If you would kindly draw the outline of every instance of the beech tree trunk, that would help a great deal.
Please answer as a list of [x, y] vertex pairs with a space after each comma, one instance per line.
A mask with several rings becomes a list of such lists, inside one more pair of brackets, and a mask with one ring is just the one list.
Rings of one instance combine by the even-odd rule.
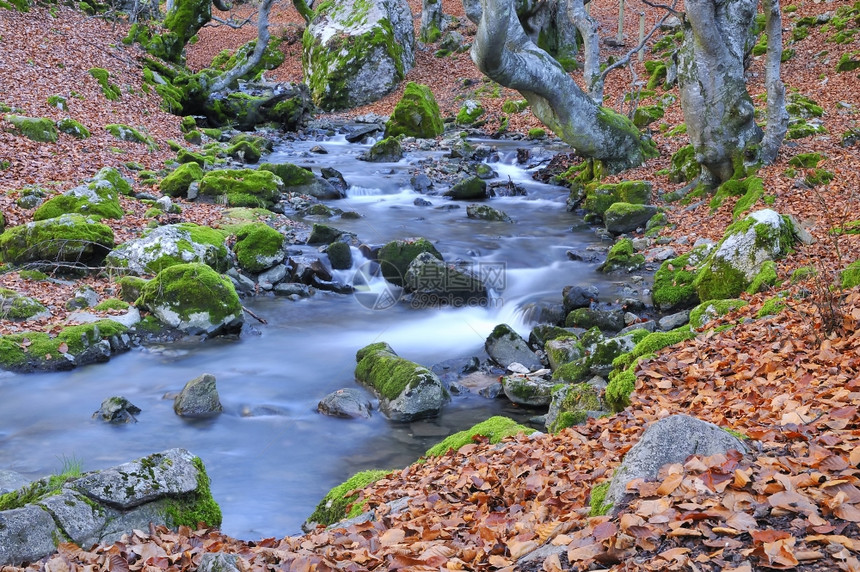
[[[746, 159], [760, 158], [757, 146], [763, 140], [763, 132], [755, 123], [753, 103], [746, 89], [744, 61], [754, 41], [753, 32], [757, 0], [685, 0], [684, 39], [678, 58], [678, 82], [688, 134], [696, 152], [696, 157], [711, 180], [705, 182], [718, 184], [731, 179]], [[767, 80], [769, 84], [769, 137], [764, 155], [774, 157], [786, 130], [778, 131], [784, 109], [784, 88], [779, 78], [779, 55], [770, 54], [768, 61]], [[781, 34], [778, 7], [768, 10], [770, 42], [781, 47]]]
[[639, 132], [627, 118], [598, 105], [582, 91], [556, 60], [529, 39], [518, 18], [514, 6], [514, 0], [481, 0], [482, 13], [471, 52], [472, 59], [483, 73], [500, 84], [519, 91], [529, 103], [534, 114], [581, 155], [600, 160], [610, 173], [640, 165], [649, 157], [656, 155], [656, 150], [650, 142], [642, 140]]
[[271, 7], [275, 0], [262, 0], [257, 17], [257, 39], [254, 50], [248, 58], [242, 63], [233, 67], [228, 71], [218, 77], [209, 87], [209, 94], [227, 89], [239, 79], [251, 71], [261, 60], [268, 45], [270, 38], [270, 34], [268, 29], [269, 23], [269, 14]]

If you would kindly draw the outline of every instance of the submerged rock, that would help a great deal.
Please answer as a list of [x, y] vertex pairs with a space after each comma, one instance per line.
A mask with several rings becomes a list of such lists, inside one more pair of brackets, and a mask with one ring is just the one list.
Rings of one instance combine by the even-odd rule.
[[123, 397], [118, 396], [114, 396], [104, 400], [98, 410], [93, 414], [93, 418], [100, 419], [105, 422], [117, 424], [126, 423], [137, 423], [136, 415], [140, 414], [142, 410]]
[[371, 415], [372, 405], [370, 401], [363, 392], [353, 388], [344, 388], [336, 391], [324, 397], [318, 404], [318, 411], [326, 415], [345, 418], [369, 418]]

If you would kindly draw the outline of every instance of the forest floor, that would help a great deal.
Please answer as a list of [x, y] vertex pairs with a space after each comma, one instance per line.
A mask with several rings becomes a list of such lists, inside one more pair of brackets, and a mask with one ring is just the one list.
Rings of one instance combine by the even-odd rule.
[[[203, 552], [234, 552], [240, 556], [239, 568], [299, 570], [512, 570], [516, 559], [546, 543], [567, 548], [537, 564], [535, 570], [745, 570], [772, 569], [860, 571], [860, 288], [841, 289], [837, 273], [858, 256], [860, 235], [834, 232], [860, 216], [860, 164], [858, 146], [841, 147], [841, 134], [860, 124], [857, 72], [835, 73], [840, 57], [860, 50], [860, 36], [836, 44], [834, 26], [808, 26], [809, 35], [790, 39], [801, 18], [833, 12], [845, 2], [800, 0], [784, 15], [785, 45], [796, 52], [782, 67], [788, 90], [808, 96], [823, 108], [824, 133], [786, 142], [776, 162], [758, 171], [774, 210], [795, 216], [816, 239], [778, 262], [779, 288], [745, 298], [751, 303], [709, 325], [734, 324], [731, 329], [706, 334], [666, 349], [640, 364], [631, 404], [625, 411], [550, 435], [512, 437], [500, 448], [479, 442], [392, 474], [361, 492], [369, 508], [378, 510], [375, 522], [295, 537], [248, 541], [226, 537], [216, 530], [137, 531], [114, 545], [78, 548], [68, 544], [30, 569], [193, 570]], [[138, 50], [121, 44], [128, 23], [88, 18], [65, 7], [37, 8], [24, 15], [0, 9], [0, 101], [29, 115], [59, 119], [68, 114], [46, 104], [49, 95], [67, 95], [71, 116], [85, 124], [123, 123], [144, 128], [159, 144], [159, 151], [116, 140], [98, 128], [83, 142], [62, 134], [56, 144], [36, 143], [11, 133], [5, 120], [0, 121], [0, 182], [0, 206], [8, 227], [29, 221], [30, 213], [14, 204], [22, 187], [35, 184], [54, 192], [66, 191], [104, 166], [116, 166], [133, 179], [130, 161], [155, 170], [174, 156], [165, 142], [180, 139], [179, 118], [160, 111], [158, 96], [143, 93]], [[589, 491], [606, 480], [649, 423], [675, 413], [686, 413], [748, 436], [749, 455], [697, 458], [664, 469], [658, 482], [639, 484], [632, 501], [614, 516], [589, 516]], [[698, 237], [718, 240], [732, 219], [734, 197], [713, 211], [707, 201], [662, 204], [658, 197], [681, 186], [659, 173], [688, 138], [671, 130], [683, 122], [676, 90], [659, 90], [642, 104], [674, 100], [651, 130], [661, 156], [615, 178], [650, 180], [670, 223], [662, 233], [681, 254]], [[455, 115], [464, 97], [479, 98], [489, 113], [488, 133], [499, 128], [504, 100], [521, 98], [512, 90], [477, 90], [486, 84], [466, 53], [437, 59], [431, 47], [417, 52], [417, 65], [406, 78], [431, 85], [444, 115]], [[284, 38], [285, 65], [267, 75], [272, 80], [301, 81], [301, 19], [283, 2], [272, 16], [273, 30]], [[40, 327], [51, 331], [68, 318], [62, 309], [74, 286], [45, 289], [11, 271], [0, 275], [0, 284], [39, 298], [55, 311]], [[189, 66], [203, 67], [219, 50], [234, 47], [253, 37], [252, 29], [206, 28], [188, 52]], [[650, 25], [660, 17], [656, 9], [634, 1], [628, 4], [624, 48], [603, 48], [603, 57], [618, 57], [634, 46], [640, 10]], [[832, 181], [812, 187], [803, 180], [812, 171], [788, 165], [793, 156], [814, 151], [827, 157], [819, 166], [835, 174]], [[139, 202], [128, 199], [122, 205], [130, 215], [111, 223], [119, 241], [139, 234], [146, 225]], [[618, 3], [592, 0], [591, 14], [600, 21], [602, 37], [615, 37]], [[633, 78], [623, 69], [608, 79], [606, 105], [619, 110]], [[87, 68], [107, 68], [124, 91], [121, 101], [107, 101]], [[217, 217], [217, 206], [182, 203], [184, 219], [202, 223]], [[763, 57], [755, 57], [749, 71], [749, 91], [757, 103], [763, 92]], [[388, 114], [400, 96], [398, 91], [376, 103], [343, 115]], [[540, 124], [527, 110], [510, 118], [509, 131], [523, 132]], [[761, 306], [779, 291], [785, 294], [785, 309], [759, 318]], [[405, 511], [386, 515], [386, 501], [409, 497]], [[791, 283], [792, 271], [807, 265], [816, 269], [817, 275]], [[102, 292], [116, 288], [107, 278], [85, 279]], [[20, 331], [20, 324], [0, 320], [0, 333]], [[444, 12], [462, 17], [462, 5], [445, 3]], [[637, 79], [648, 78], [643, 63], [633, 62]], [[475, 26], [465, 22], [461, 28], [468, 39]], [[412, 1], [417, 27], [420, 3]]]

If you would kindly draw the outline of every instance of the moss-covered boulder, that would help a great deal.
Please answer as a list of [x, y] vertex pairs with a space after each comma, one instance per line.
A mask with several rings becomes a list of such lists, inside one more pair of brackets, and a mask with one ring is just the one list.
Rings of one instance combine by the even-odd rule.
[[467, 218], [495, 222], [513, 223], [514, 222], [509, 215], [502, 211], [496, 209], [485, 204], [469, 204], [466, 209]]
[[726, 299], [722, 300], [711, 300], [700, 304], [690, 311], [689, 320], [690, 327], [697, 330], [702, 328], [710, 321], [727, 314], [733, 310], [747, 306], [749, 302], [739, 299]]
[[81, 266], [97, 266], [114, 246], [114, 235], [110, 227], [96, 222], [80, 214], [65, 214], [58, 217], [29, 223], [9, 228], [0, 236], [0, 256], [4, 262], [16, 265], [27, 264], [60, 268], [77, 268]]
[[79, 122], [70, 118], [65, 118], [57, 121], [57, 129], [61, 132], [79, 139], [85, 139], [90, 137], [91, 133], [89, 129]]
[[344, 242], [337, 241], [330, 243], [326, 250], [330, 263], [333, 269], [340, 270], [346, 270], [351, 268], [353, 263], [353, 259], [350, 246]]
[[760, 287], [763, 281], [772, 279], [759, 274], [765, 272], [769, 274], [773, 272], [767, 263], [785, 255], [795, 242], [794, 226], [788, 217], [782, 216], [770, 209], [764, 209], [753, 213], [744, 219], [730, 225], [721, 241], [705, 261], [693, 282], [693, 286], [702, 301], [717, 299], [735, 298], [755, 284]]
[[621, 183], [613, 184], [592, 183], [586, 186], [583, 206], [585, 210], [602, 217], [612, 204], [619, 202], [634, 204], [649, 204], [652, 186], [648, 181], [626, 181]]
[[188, 334], [212, 336], [221, 334], [238, 333], [244, 322], [243, 309], [232, 282], [204, 264], [191, 263], [170, 266], [160, 272], [143, 286], [141, 296], [136, 303], [151, 312], [164, 324]]
[[475, 442], [479, 439], [485, 439], [491, 444], [498, 443], [507, 437], [522, 433], [527, 435], [533, 433], [533, 429], [520, 424], [509, 418], [501, 416], [494, 416], [469, 428], [451, 435], [427, 450], [424, 455], [428, 457], [435, 457], [444, 455], [450, 451], [458, 451], [461, 447]]
[[642, 267], [646, 261], [643, 254], [634, 252], [632, 240], [628, 238], [624, 238], [617, 241], [609, 251], [605, 260], [598, 268], [598, 271], [607, 273], [618, 271], [624, 271], [631, 272]]
[[424, 238], [419, 237], [391, 241], [382, 247], [377, 254], [377, 259], [380, 264], [383, 277], [388, 281], [398, 286], [404, 286], [404, 277], [412, 261], [421, 253], [428, 252], [442, 261], [442, 256], [431, 242]]
[[547, 340], [544, 345], [544, 350], [550, 367], [553, 371], [562, 365], [583, 357], [585, 353], [585, 349], [579, 340], [577, 336], [564, 332], [566, 334], [554, 339]]
[[16, 321], [22, 321], [35, 320], [44, 317], [49, 317], [52, 313], [41, 303], [35, 299], [7, 288], [0, 288], [0, 319]]
[[10, 114], [5, 116], [5, 120], [12, 124], [18, 133], [34, 141], [41, 142], [56, 142], [58, 138], [58, 133], [54, 122], [47, 118], [34, 118]]
[[270, 268], [283, 260], [285, 256], [284, 243], [284, 237], [280, 232], [261, 222], [254, 222], [241, 227], [236, 233], [236, 241], [233, 249], [236, 255], [240, 268], [251, 273], [258, 273]]
[[116, 138], [123, 141], [142, 144], [146, 145], [150, 149], [155, 151], [159, 148], [152, 137], [142, 131], [128, 125], [122, 124], [108, 124], [103, 128]]
[[518, 373], [512, 373], [501, 377], [502, 389], [506, 397], [514, 404], [529, 407], [547, 407], [551, 401], [552, 388], [558, 383], [541, 373], [522, 374]]
[[184, 197], [187, 193], [189, 187], [191, 183], [200, 181], [204, 175], [201, 165], [196, 162], [186, 162], [181, 164], [171, 173], [162, 179], [160, 186], [161, 192], [165, 195], [173, 197]]
[[284, 184], [283, 192], [299, 195], [309, 195], [321, 200], [333, 200], [343, 198], [343, 194], [330, 182], [307, 169], [291, 163], [264, 163], [259, 166], [260, 170], [269, 171], [280, 177]]
[[692, 307], [699, 303], [699, 297], [693, 285], [698, 269], [714, 247], [710, 245], [700, 245], [688, 253], [663, 262], [655, 274], [652, 292], [652, 300], [656, 307], [663, 312], [669, 312]]
[[470, 99], [465, 101], [460, 108], [456, 116], [456, 122], [460, 125], [473, 125], [479, 122], [479, 118], [486, 112], [478, 101]]
[[454, 200], [481, 200], [487, 198], [487, 183], [483, 180], [476, 176], [472, 176], [461, 180], [454, 184], [444, 195]]
[[330, 490], [318, 504], [315, 509], [302, 526], [304, 530], [310, 532], [316, 525], [329, 526], [348, 518], [352, 518], [361, 515], [363, 503], [357, 502], [360, 490], [381, 479], [392, 472], [385, 470], [366, 470], [355, 474], [351, 478]]
[[171, 266], [193, 262], [205, 264], [220, 272], [226, 271], [230, 264], [230, 255], [225, 243], [228, 233], [224, 231], [190, 223], [159, 226], [146, 232], [141, 238], [129, 240], [116, 248], [108, 255], [105, 261], [113, 272], [136, 275], [155, 274]]
[[403, 158], [403, 149], [398, 139], [394, 137], [387, 137], [373, 144], [367, 152], [360, 156], [360, 159], [370, 162], [396, 162]]
[[357, 365], [355, 369], [355, 378], [369, 389], [380, 399], [379, 410], [392, 421], [405, 422], [437, 416], [449, 396], [438, 377], [426, 367], [400, 357], [394, 351], [387, 343], [382, 342], [369, 345], [358, 351], [356, 355]]
[[657, 212], [657, 207], [652, 205], [634, 204], [623, 202], [615, 202], [604, 213], [604, 223], [607, 230], [614, 235], [629, 233], [645, 227], [648, 222]]
[[433, 138], [443, 133], [444, 125], [438, 105], [431, 89], [426, 85], [409, 82], [406, 86], [402, 97], [395, 107], [390, 118], [385, 127], [385, 137], [402, 135], [421, 138]]
[[346, 0], [339, 2], [323, 2], [317, 6], [303, 37], [303, 72], [315, 103], [325, 110], [351, 108], [376, 101], [394, 89], [414, 63], [414, 27], [409, 4], [404, 0], [383, 0], [376, 2], [365, 2], [357, 0]]
[[488, 302], [488, 290], [481, 279], [468, 271], [446, 263], [429, 252], [422, 252], [410, 263], [404, 278], [404, 288], [411, 296], [411, 304], [412, 308], [442, 306], [463, 307], [467, 305], [474, 307], [485, 306]]
[[528, 346], [526, 342], [513, 328], [506, 324], [498, 324], [486, 338], [484, 346], [487, 353], [493, 361], [505, 369], [514, 363], [519, 363], [530, 371], [540, 370], [542, 366], [540, 358]]
[[567, 427], [584, 423], [590, 415], [598, 414], [606, 408], [602, 399], [600, 390], [589, 383], [578, 383], [576, 384], [558, 384], [553, 388], [548, 412], [544, 423], [548, 431], [556, 433]]
[[130, 194], [131, 188], [129, 184], [115, 168], [105, 167], [99, 171], [93, 179], [45, 202], [34, 212], [33, 218], [37, 221], [54, 218], [67, 213], [77, 213], [100, 219], [106, 218], [119, 219], [123, 217], [124, 213], [119, 202], [119, 196]]
[[237, 170], [220, 170], [207, 172], [200, 181], [199, 190], [200, 195], [213, 198], [214, 200], [226, 202], [227, 205], [237, 207], [258, 207], [271, 208], [279, 198], [283, 187], [283, 181], [272, 172], [264, 170], [244, 169]]

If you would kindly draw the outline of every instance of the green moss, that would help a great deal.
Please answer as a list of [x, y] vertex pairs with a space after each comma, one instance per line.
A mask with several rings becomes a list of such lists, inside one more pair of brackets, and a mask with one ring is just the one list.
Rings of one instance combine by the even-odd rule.
[[646, 90], [654, 90], [664, 82], [667, 76], [667, 68], [666, 64], [660, 61], [646, 61], [644, 65], [649, 75], [648, 81], [646, 85]]
[[633, 180], [614, 184], [600, 184], [596, 182], [589, 183], [585, 188], [585, 197], [583, 205], [584, 209], [602, 217], [610, 206], [617, 202], [621, 202], [633, 204], [649, 204], [651, 195], [651, 183]]
[[708, 251], [707, 247], [701, 246], [688, 253], [663, 262], [655, 274], [652, 292], [652, 299], [656, 306], [665, 311], [693, 306], [700, 301], [693, 285], [698, 270], [697, 266], [701, 263]]
[[43, 261], [49, 264], [60, 262], [83, 263], [101, 259], [114, 245], [114, 238], [112, 229], [105, 225], [93, 222], [80, 214], [67, 214], [59, 217], [9, 228], [0, 237], [0, 255], [4, 261], [13, 264], [23, 264], [28, 262]]
[[633, 122], [638, 128], [642, 128], [662, 118], [665, 113], [663, 107], [659, 105], [654, 105], [650, 106], [639, 106], [634, 113]]
[[738, 299], [726, 299], [722, 300], [713, 300], [700, 304], [693, 309], [690, 313], [689, 323], [692, 328], [697, 330], [702, 328], [710, 321], [716, 318], [724, 315], [734, 310], [749, 305], [746, 301]]
[[523, 99], [521, 100], [509, 100], [504, 102], [502, 106], [502, 111], [510, 114], [523, 112], [529, 108], [528, 101]]
[[533, 128], [528, 130], [528, 139], [542, 139], [546, 138], [547, 134], [545, 130], [541, 128]]
[[811, 152], [809, 153], [800, 153], [796, 155], [789, 160], [789, 165], [800, 168], [815, 168], [821, 160], [825, 159], [827, 157], [817, 152]]
[[102, 340], [125, 333], [128, 329], [123, 325], [113, 320], [106, 319], [95, 322], [73, 326], [69, 326], [60, 331], [57, 335], [56, 339], [67, 344], [70, 353], [77, 354], [83, 351], [88, 347]]
[[587, 411], [563, 411], [558, 416], [549, 430], [553, 433], [557, 433], [565, 429], [573, 426], [582, 424], [587, 420], [588, 416]]
[[638, 362], [634, 359], [634, 363], [624, 370], [614, 370], [610, 375], [609, 382], [604, 394], [604, 398], [607, 404], [613, 411], [617, 412], [621, 411], [630, 404], [630, 397], [635, 387], [636, 378], [634, 370]]
[[589, 513], [590, 517], [602, 516], [608, 514], [612, 508], [612, 504], [603, 504], [610, 485], [610, 481], [606, 481], [592, 487], [589, 503], [590, 508]]
[[614, 367], [618, 370], [625, 369], [636, 363], [637, 359], [646, 355], [655, 354], [664, 348], [668, 347], [689, 339], [696, 337], [697, 333], [691, 329], [688, 324], [670, 331], [662, 332], [653, 332], [648, 334], [637, 343], [631, 351], [621, 355], [612, 362]]
[[269, 171], [281, 178], [285, 187], [291, 187], [302, 186], [312, 184], [316, 181], [316, 177], [312, 171], [290, 163], [280, 163], [276, 164], [268, 163], [264, 163], [259, 166], [259, 170]]
[[682, 147], [671, 157], [670, 180], [676, 183], [691, 181], [701, 174], [701, 166], [696, 159], [696, 154], [692, 144]]
[[201, 195], [219, 198], [226, 201], [229, 206], [270, 207], [278, 200], [282, 183], [278, 177], [269, 171], [244, 169], [242, 170], [219, 170], [206, 173], [200, 182], [199, 191]]
[[782, 293], [769, 299], [763, 303], [756, 315], [759, 318], [777, 314], [786, 308], [786, 297], [784, 293]]
[[778, 282], [778, 277], [776, 273], [776, 265], [771, 259], [763, 263], [759, 272], [753, 279], [746, 292], [750, 294], [754, 294], [761, 291], [767, 287], [774, 287]]
[[844, 289], [853, 288], [858, 285], [860, 285], [860, 259], [848, 265], [840, 274], [841, 276], [841, 287]]
[[61, 493], [63, 485], [67, 482], [78, 478], [82, 475], [79, 463], [74, 463], [64, 469], [61, 473], [37, 480], [19, 489], [0, 495], [0, 511], [17, 509]]
[[630, 270], [638, 268], [644, 265], [645, 259], [642, 254], [634, 254], [632, 239], [624, 238], [617, 241], [608, 252], [606, 259], [597, 269], [603, 272], [611, 272], [619, 270]]
[[272, 266], [274, 258], [283, 253], [284, 236], [276, 230], [261, 222], [255, 222], [244, 225], [236, 233], [236, 242], [234, 248], [239, 264], [244, 270], [254, 273], [260, 272]]
[[393, 400], [400, 396], [407, 388], [417, 388], [426, 380], [435, 377], [430, 370], [425, 367], [400, 357], [385, 343], [368, 345], [357, 353], [357, 364], [355, 370], [355, 376], [357, 380], [370, 386], [383, 397], [389, 400]]
[[578, 383], [583, 381], [590, 376], [590, 361], [588, 357], [584, 357], [561, 365], [553, 372], [552, 379], [566, 383]]
[[241, 315], [242, 307], [232, 283], [228, 278], [221, 276], [207, 265], [198, 263], [172, 265], [162, 270], [151, 280], [142, 285], [140, 299], [135, 303], [148, 308], [157, 305], [166, 304], [184, 321], [202, 310], [209, 313], [211, 323], [216, 324], [230, 316]]
[[423, 138], [433, 138], [443, 133], [444, 126], [438, 105], [431, 89], [425, 85], [409, 82], [406, 86], [402, 97], [395, 107], [390, 118], [385, 127], [385, 137], [397, 136], [402, 135]]
[[212, 496], [210, 486], [210, 479], [200, 458], [195, 456], [191, 461], [197, 469], [197, 489], [192, 493], [188, 493], [177, 499], [171, 500], [165, 511], [174, 527], [187, 526], [195, 530], [199, 528], [201, 523], [206, 527], [220, 527], [222, 520], [222, 513], [219, 506]]
[[474, 442], [476, 436], [486, 437], [491, 444], [495, 444], [507, 437], [521, 433], [530, 434], [533, 430], [506, 417], [494, 416], [467, 429], [449, 436], [426, 451], [425, 456], [432, 457], [444, 455], [450, 450], [457, 451], [463, 446]]
[[457, 114], [456, 119], [457, 124], [462, 125], [471, 125], [475, 124], [485, 111], [481, 105], [471, 100], [471, 103], [468, 102], [461, 107]]
[[789, 126], [785, 139], [790, 140], [803, 138], [818, 134], [826, 134], [827, 130], [823, 125], [815, 126], [809, 124], [804, 121], [798, 121], [789, 125]]
[[110, 75], [108, 71], [102, 68], [91, 68], [88, 71], [91, 76], [96, 79], [102, 89], [103, 94], [108, 100], [115, 101], [121, 99], [121, 92], [119, 87], [110, 82]]
[[380, 263], [383, 277], [388, 281], [398, 286], [402, 286], [404, 277], [410, 263], [421, 253], [428, 252], [441, 261], [442, 256], [432, 243], [421, 237], [392, 241], [383, 246], [376, 257]]
[[53, 122], [47, 118], [33, 118], [16, 115], [6, 115], [5, 120], [11, 123], [20, 134], [34, 141], [41, 142], [56, 142], [58, 138], [57, 130]]
[[362, 504], [354, 504], [358, 497], [358, 490], [362, 489], [388, 475], [392, 471], [380, 470], [368, 470], [357, 473], [343, 483], [331, 489], [319, 503], [312, 514], [308, 518], [308, 522], [318, 523], [325, 526], [334, 524], [352, 515], [357, 516], [360, 512]]
[[222, 130], [215, 128], [204, 128], [200, 130], [208, 137], [216, 141], [219, 141], [222, 135]]
[[191, 183], [199, 181], [203, 178], [204, 173], [200, 165], [196, 162], [187, 162], [181, 164], [171, 173], [164, 178], [160, 184], [160, 189], [163, 194], [173, 197], [182, 197], [186, 194]]
[[41, 281], [48, 280], [49, 276], [43, 272], [36, 270], [20, 270], [18, 274], [20, 278], [31, 281]]
[[[733, 209], [733, 219], [737, 220], [744, 214], [749, 211], [764, 194], [763, 180], [758, 177], [748, 177], [743, 180], [742, 190], [744, 190], [743, 196], [737, 201]], [[731, 180], [723, 184], [728, 184]]]
[[57, 127], [60, 132], [70, 135], [78, 139], [85, 139], [91, 136], [90, 132], [84, 125], [73, 119], [69, 118], [65, 118], [57, 122]]
[[555, 420], [549, 428], [550, 432], [556, 433], [567, 427], [582, 423], [587, 419], [587, 411], [599, 411], [603, 409], [603, 405], [600, 399], [600, 392], [594, 387], [586, 383], [580, 383], [573, 385], [561, 385], [553, 388], [554, 400], [559, 392], [564, 392], [564, 396], [558, 404], [559, 413]]
[[836, 68], [836, 72], [847, 72], [857, 70], [860, 66], [860, 58], [858, 58], [859, 52], [854, 52], [850, 53], [846, 53], [842, 55], [837, 63]]
[[810, 171], [804, 178], [804, 181], [808, 186], [813, 187], [820, 185], [829, 184], [835, 177], [834, 173], [825, 169], [815, 168]]
[[153, 138], [130, 126], [122, 124], [107, 124], [104, 128], [112, 135], [119, 140], [136, 143], [144, 144], [151, 150], [157, 150], [158, 147]]
[[130, 304], [124, 301], [117, 298], [109, 298], [96, 305], [94, 309], [98, 311], [117, 310], [126, 310], [130, 308]]
[[0, 318], [12, 320], [26, 320], [36, 315], [47, 311], [46, 307], [36, 300], [12, 290], [5, 288], [0, 288]]

